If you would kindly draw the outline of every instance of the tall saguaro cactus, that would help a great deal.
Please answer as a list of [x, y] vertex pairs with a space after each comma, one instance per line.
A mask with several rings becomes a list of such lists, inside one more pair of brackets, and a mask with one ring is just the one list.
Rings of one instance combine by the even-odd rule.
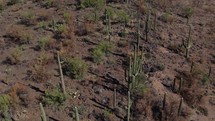
[[209, 68], [208, 77], [210, 77], [212, 69], [211, 66]]
[[40, 109], [42, 114], [41, 117], [42, 121], [47, 121], [46, 118], [46, 114], [44, 109], [42, 103], [40, 103]]
[[186, 56], [185, 54], [186, 58], [189, 58], [190, 50], [190, 49], [192, 46], [192, 42], [191, 38], [192, 40], [191, 35], [191, 26], [189, 26], [189, 34], [187, 39], [185, 39], [187, 40], [183, 42], [183, 46], [185, 47], [186, 51]]
[[79, 115], [77, 107], [75, 107], [75, 115], [76, 121], [79, 121]]
[[117, 106], [117, 99], [116, 88], [114, 88], [113, 101], [113, 107], [116, 108]]
[[62, 69], [61, 62], [59, 54], [59, 52], [57, 52], [58, 64], [60, 73], [61, 85], [63, 92], [64, 95], [66, 95], [65, 82], [64, 83], [63, 73]]
[[164, 95], [163, 104], [163, 110], [165, 110], [166, 104], [166, 97], [167, 93], [165, 91]]
[[178, 92], [180, 94], [182, 89], [183, 79], [182, 77], [180, 80]]
[[183, 98], [181, 98], [180, 103], [178, 109], [178, 116], [182, 115], [181, 114], [182, 108]]
[[157, 21], [157, 13], [155, 11], [154, 22], [154, 31], [156, 31]]
[[131, 101], [130, 92], [128, 90], [128, 98], [127, 111], [127, 121], [130, 121], [130, 115]]
[[140, 26], [141, 22], [140, 17], [138, 21], [138, 25], [137, 38], [137, 50], [139, 50], [140, 42], [140, 34], [141, 36], [140, 31]]
[[150, 18], [150, 9], [149, 12], [148, 11], [147, 16], [145, 24], [145, 38], [147, 42], [148, 40], [148, 35], [151, 29], [151, 25], [150, 21], [151, 23]]

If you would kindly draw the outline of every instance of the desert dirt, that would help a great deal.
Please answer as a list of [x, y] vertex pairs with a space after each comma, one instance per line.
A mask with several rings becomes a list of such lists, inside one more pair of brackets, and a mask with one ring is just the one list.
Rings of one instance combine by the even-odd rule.
[[[146, 90], [144, 94], [134, 99], [131, 108], [131, 121], [171, 121], [175, 120], [182, 121], [215, 121], [215, 28], [215, 1], [213, 0], [175, 0], [156, 0], [149, 6], [147, 0], [129, 0], [128, 4], [122, 0], [107, 0], [106, 6], [104, 6], [97, 11], [98, 20], [94, 21], [95, 11], [93, 7], [88, 7], [79, 9], [79, 3], [85, 0], [26, 0], [24, 3], [8, 4], [9, 0], [2, 0], [3, 9], [0, 13], [0, 95], [6, 94], [10, 96], [11, 102], [9, 109], [7, 112], [13, 121], [41, 121], [40, 101], [44, 103], [44, 107], [48, 121], [75, 121], [75, 114], [74, 107], [78, 107], [80, 120], [83, 121], [122, 121], [127, 120], [127, 107], [128, 99], [127, 97], [128, 85], [125, 79], [125, 71], [129, 66], [129, 56], [132, 56], [134, 51], [133, 45], [137, 43], [137, 37], [138, 19], [141, 23], [140, 30], [140, 48], [143, 49], [144, 57], [141, 67], [144, 73]], [[60, 105], [54, 104], [45, 104], [44, 100], [46, 92], [49, 92], [58, 87], [61, 82], [57, 58], [57, 52], [59, 52], [62, 59], [67, 57], [72, 58], [79, 58], [87, 64], [87, 70], [85, 76], [80, 79], [76, 79], [72, 76], [67, 74], [64, 69], [66, 65], [62, 61], [67, 96], [66, 100]], [[109, 42], [106, 32], [105, 12], [105, 8], [110, 8], [117, 11], [124, 11], [129, 17], [128, 22], [125, 27], [125, 36], [120, 36], [123, 30], [124, 23], [117, 20], [111, 17], [111, 37], [110, 42], [113, 46], [110, 52], [102, 58], [100, 63], [94, 62], [92, 58], [92, 51], [103, 41]], [[189, 26], [191, 26], [191, 31], [192, 45], [190, 49], [190, 58], [185, 58], [185, 49], [182, 44], [188, 38]], [[151, 29], [148, 35], [148, 41], [145, 40], [145, 24], [147, 13], [150, 7], [150, 11]], [[192, 8], [193, 13], [188, 22], [182, 10], [187, 7]], [[183, 80], [183, 84], [181, 94], [172, 89], [174, 78], [176, 81], [176, 87], [178, 90], [181, 77]], [[48, 39], [48, 43], [40, 49], [38, 46], [41, 38]], [[61, 32], [53, 27], [53, 22], [64, 27], [65, 31]], [[177, 115], [179, 105], [181, 97], [183, 97], [182, 111], [180, 116]], [[166, 111], [162, 110], [163, 97], [166, 92]], [[116, 89], [116, 108], [113, 107], [113, 101], [114, 89]], [[156, 22], [156, 30], [154, 30], [154, 20], [155, 12], [157, 17]], [[43, 3], [48, 1], [54, 2], [49, 6]], [[4, 119], [3, 112], [0, 112], [0, 120]], [[193, 71], [190, 72], [192, 62], [194, 64]], [[66, 13], [68, 13], [68, 21], [65, 20]], [[210, 67], [211, 69], [210, 78], [208, 75]], [[204, 78], [207, 82], [203, 83]], [[116, 14], [116, 18], [120, 16]]]

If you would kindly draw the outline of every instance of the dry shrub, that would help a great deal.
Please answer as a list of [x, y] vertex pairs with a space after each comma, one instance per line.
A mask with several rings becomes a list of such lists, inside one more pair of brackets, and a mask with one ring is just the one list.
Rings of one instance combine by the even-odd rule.
[[49, 73], [47, 71], [45, 66], [39, 64], [35, 64], [30, 68], [32, 68], [30, 76], [30, 79], [34, 81], [39, 83], [47, 81], [50, 77]]
[[173, 0], [156, 0], [154, 1], [155, 5], [156, 5], [163, 9], [167, 9], [167, 8], [171, 7], [171, 6], [173, 2]]
[[39, 56], [38, 58], [38, 62], [39, 64], [44, 66], [50, 64], [48, 63], [52, 63], [54, 59], [53, 55], [51, 53], [44, 51], [42, 51]]
[[96, 31], [96, 27], [94, 23], [92, 22], [85, 22], [84, 24], [87, 34], [88, 34], [92, 33]]
[[43, 10], [43, 9], [39, 11], [35, 14], [38, 16], [37, 20], [40, 21], [50, 21], [51, 19], [50, 14], [47, 10]]
[[137, 4], [139, 5], [139, 9], [141, 13], [146, 14], [147, 13], [149, 8], [147, 7], [147, 3], [143, 0], [142, 0]]
[[77, 28], [79, 29], [75, 31], [77, 32], [74, 32], [77, 34], [75, 35], [82, 36], [93, 33], [96, 31], [96, 27], [95, 23], [88, 21], [87, 21], [83, 23], [78, 25]]
[[10, 38], [11, 41], [17, 44], [26, 44], [30, 43], [31, 36], [27, 30], [22, 26], [14, 25], [12, 25], [6, 32], [6, 33], [5, 37]]
[[66, 22], [67, 26], [66, 31], [64, 34], [64, 35], [66, 38], [75, 40], [74, 29], [73, 17], [74, 16], [70, 13], [68, 17], [67, 19], [66, 17]]
[[195, 106], [199, 104], [202, 100], [203, 94], [204, 93], [202, 89], [197, 87], [188, 88], [184, 87], [183, 88], [181, 94], [186, 102], [189, 106]]
[[182, 87], [181, 94], [183, 97], [185, 102], [190, 106], [196, 106], [202, 102], [202, 98], [204, 93], [203, 88], [202, 90], [201, 85], [198, 81], [199, 79], [200, 78], [195, 75], [192, 74], [196, 71], [197, 70], [193, 69], [193, 73], [191, 74], [192, 73], [186, 72], [182, 72], [183, 82]]
[[28, 90], [26, 86], [20, 83], [15, 83], [11, 88], [9, 91], [9, 94], [13, 102], [13, 104], [16, 104], [14, 105], [18, 104], [26, 106], [28, 106], [28, 105], [31, 100], [29, 96]]

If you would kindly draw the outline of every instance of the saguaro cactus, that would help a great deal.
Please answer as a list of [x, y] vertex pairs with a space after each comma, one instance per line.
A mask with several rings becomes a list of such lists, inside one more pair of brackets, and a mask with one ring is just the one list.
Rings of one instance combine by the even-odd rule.
[[127, 121], [130, 121], [130, 113], [131, 103], [130, 92], [128, 90], [128, 98], [127, 111]]
[[151, 29], [150, 18], [150, 10], [147, 14], [147, 16], [145, 24], [145, 38], [147, 42], [148, 40], [148, 33], [149, 33]]
[[189, 58], [190, 50], [190, 49], [192, 46], [191, 33], [191, 26], [189, 26], [189, 34], [187, 40], [183, 42], [183, 46], [185, 47], [186, 51], [186, 58]]
[[180, 94], [182, 89], [183, 79], [182, 77], [180, 80], [178, 92]]
[[140, 17], [138, 21], [138, 25], [137, 38], [137, 50], [139, 50], [140, 42], [140, 35], [141, 37], [140, 30], [140, 26], [141, 22]]
[[180, 103], [178, 109], [178, 116], [182, 115], [181, 114], [182, 108], [183, 98], [181, 98]]
[[164, 94], [163, 103], [163, 110], [165, 110], [166, 102], [166, 93], [167, 95], [166, 91]]
[[113, 107], [116, 108], [117, 106], [117, 101], [116, 88], [114, 88], [113, 101]]
[[172, 91], [174, 92], [175, 91], [176, 79], [175, 77], [173, 81]]
[[209, 68], [208, 77], [210, 77], [212, 68], [211, 69], [211, 65]]
[[75, 115], [76, 121], [79, 121], [79, 115], [77, 107], [75, 107]]
[[61, 85], [63, 92], [64, 95], [66, 95], [65, 82], [64, 83], [63, 73], [62, 69], [61, 62], [59, 54], [59, 52], [57, 52], [58, 64], [60, 73]]
[[155, 11], [154, 22], [154, 31], [156, 31], [157, 21], [157, 13]]
[[194, 63], [192, 60], [191, 64], [190, 73], [194, 72], [193, 71]]
[[46, 118], [46, 114], [43, 107], [42, 103], [40, 103], [40, 109], [42, 114], [41, 117], [42, 121], [47, 121]]

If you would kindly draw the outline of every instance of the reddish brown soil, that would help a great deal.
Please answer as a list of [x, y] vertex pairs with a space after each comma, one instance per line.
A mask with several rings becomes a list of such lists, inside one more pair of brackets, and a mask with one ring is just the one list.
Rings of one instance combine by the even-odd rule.
[[[136, 42], [135, 32], [136, 32], [137, 19], [131, 17], [128, 24], [126, 37], [119, 37], [118, 34], [122, 29], [122, 24], [118, 23], [112, 25], [112, 29], [113, 33], [111, 41], [114, 45], [114, 49], [110, 55], [104, 59], [102, 64], [97, 64], [91, 61], [91, 51], [100, 41], [104, 41], [107, 37], [104, 32], [105, 26], [101, 17], [97, 23], [87, 21], [85, 16], [92, 12], [92, 8], [88, 8], [76, 10], [77, 0], [59, 0], [56, 6], [48, 8], [43, 7], [40, 2], [31, 2], [34, 0], [29, 0], [26, 2], [13, 5], [6, 5], [0, 17], [0, 54], [0, 95], [9, 92], [14, 85], [25, 88], [29, 100], [27, 106], [23, 106], [20, 102], [10, 110], [11, 117], [17, 121], [39, 121], [41, 113], [39, 104], [44, 95], [44, 92], [50, 90], [60, 82], [60, 77], [58, 71], [58, 65], [56, 57], [56, 52], [60, 50], [61, 52], [65, 51], [67, 55], [81, 58], [89, 65], [87, 76], [81, 80], [77, 80], [65, 75], [66, 89], [69, 95], [76, 91], [79, 96], [75, 99], [71, 94], [62, 106], [45, 106], [45, 110], [49, 121], [69, 121], [73, 120], [71, 113], [73, 112], [74, 106], [78, 106], [81, 111], [80, 118], [81, 121], [120, 121], [124, 120], [126, 116], [127, 98], [127, 83], [124, 78], [124, 72], [125, 64], [128, 63], [128, 54], [133, 53], [131, 44]], [[215, 0], [205, 0], [204, 3], [197, 7], [193, 0], [169, 0], [173, 3], [168, 3], [167, 7], [174, 19], [172, 23], [165, 23], [159, 17], [164, 13], [164, 9], [157, 6], [153, 7], [156, 9], [158, 18], [156, 32], [152, 29], [149, 35], [149, 42], [144, 41], [144, 28], [141, 29], [142, 34], [141, 45], [143, 45], [144, 53], [148, 56], [145, 60], [144, 65], [144, 70], [148, 78], [147, 79], [148, 90], [144, 96], [138, 100], [134, 109], [132, 119], [134, 121], [149, 121], [158, 120], [156, 115], [158, 111], [156, 112], [153, 107], [162, 103], [164, 93], [167, 92], [168, 107], [173, 106], [176, 112], [178, 107], [181, 95], [171, 91], [171, 86], [175, 77], [178, 79], [184, 75], [186, 81], [196, 81], [200, 82], [201, 78], [189, 78], [191, 61], [193, 61], [198, 68], [195, 70], [207, 74], [210, 66], [212, 68], [210, 81], [207, 85], [193, 86], [193, 96], [196, 92], [203, 98], [193, 107], [189, 105], [189, 100], [183, 103], [184, 115], [177, 118], [177, 120], [188, 121], [215, 121], [215, 70]], [[30, 10], [36, 16], [46, 16], [48, 21], [54, 19], [59, 22], [63, 21], [63, 16], [64, 12], [71, 12], [73, 17], [73, 32], [77, 31], [82, 32], [86, 23], [88, 31], [86, 35], [78, 35], [77, 33], [69, 39], [57, 37], [55, 33], [49, 29], [37, 28], [38, 19], [31, 26], [20, 23], [22, 14]], [[13, 41], [8, 37], [8, 33], [17, 27], [25, 33], [31, 36], [30, 43], [23, 46], [23, 52], [18, 63], [13, 65], [9, 64], [5, 61], [20, 44]], [[183, 40], [188, 36], [188, 26], [185, 18], [181, 15], [181, 11], [184, 6], [189, 6], [193, 7], [194, 13], [190, 19], [189, 23], [192, 27], [192, 39], [193, 43], [189, 60], [185, 58], [184, 49], [178, 52], [173, 51], [171, 48], [178, 49]], [[37, 63], [38, 58], [42, 53], [46, 53], [51, 59], [43, 65], [45, 73], [49, 75], [48, 79], [41, 82], [33, 81], [28, 74], [29, 71], [33, 71], [32, 65]], [[124, 10], [131, 15], [138, 7], [133, 0], [128, 6], [123, 2], [108, 3], [108, 5]], [[45, 36], [50, 36], [53, 41], [52, 46], [44, 50], [36, 50], [38, 40]], [[113, 91], [115, 85], [117, 89], [117, 94], [118, 110], [110, 112], [113, 106]], [[209, 111], [206, 116], [198, 110], [199, 105]], [[128, 40], [127, 46], [123, 47], [119, 47], [117, 43]], [[141, 13], [141, 21], [143, 24], [146, 19], [146, 15]], [[66, 46], [62, 45], [63, 41], [69, 41], [71, 44]], [[108, 75], [115, 78], [118, 83], [114, 84], [113, 80]], [[162, 70], [157, 67], [163, 64], [165, 68]], [[101, 11], [98, 15], [103, 16], [104, 11]], [[174, 120], [170, 118], [169, 121]]]

